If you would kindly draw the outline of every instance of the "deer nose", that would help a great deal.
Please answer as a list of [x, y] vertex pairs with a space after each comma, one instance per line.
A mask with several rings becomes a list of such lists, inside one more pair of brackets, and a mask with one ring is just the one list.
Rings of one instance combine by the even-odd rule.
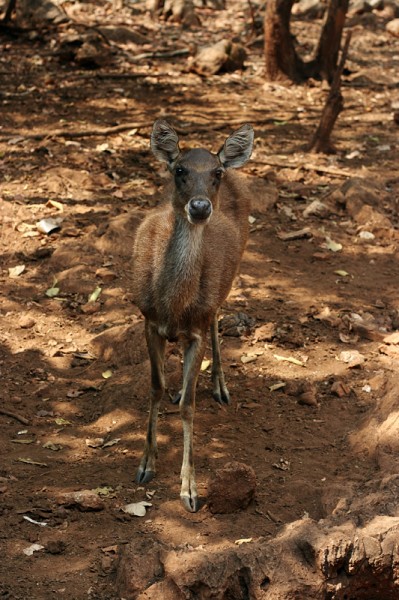
[[205, 198], [192, 198], [189, 203], [188, 208], [188, 214], [190, 219], [194, 222], [198, 222], [206, 220], [211, 215], [212, 211], [212, 204], [209, 199]]

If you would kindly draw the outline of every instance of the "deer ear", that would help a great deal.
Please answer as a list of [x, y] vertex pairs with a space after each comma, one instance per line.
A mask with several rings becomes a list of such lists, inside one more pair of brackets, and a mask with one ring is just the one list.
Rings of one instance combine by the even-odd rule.
[[249, 124], [245, 124], [229, 136], [226, 140], [223, 146], [218, 153], [219, 160], [224, 168], [238, 168], [247, 162], [251, 155], [253, 146], [254, 134], [253, 127]]
[[176, 160], [180, 153], [178, 142], [178, 137], [174, 129], [170, 126], [168, 122], [162, 119], [157, 119], [154, 124], [151, 136], [151, 149], [155, 157], [162, 162], [166, 162], [170, 168]]

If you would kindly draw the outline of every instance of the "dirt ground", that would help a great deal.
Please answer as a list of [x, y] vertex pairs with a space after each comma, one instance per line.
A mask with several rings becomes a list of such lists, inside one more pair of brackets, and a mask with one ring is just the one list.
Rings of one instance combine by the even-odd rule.
[[[270, 542], [295, 520], [328, 520], [349, 496], [372, 515], [373, 506], [365, 499], [394, 468], [397, 449], [394, 404], [388, 411], [386, 453], [376, 451], [384, 435], [376, 409], [395, 373], [399, 349], [398, 248], [398, 128], [392, 116], [399, 102], [397, 83], [399, 40], [385, 32], [386, 14], [375, 12], [349, 19], [353, 34], [342, 90], [346, 106], [333, 132], [337, 153], [329, 156], [307, 154], [305, 148], [316, 128], [327, 92], [318, 81], [299, 86], [264, 83], [261, 42], [249, 44], [245, 70], [202, 78], [188, 69], [188, 57], [131, 59], [141, 53], [190, 48], [241, 33], [249, 40], [249, 7], [228, 1], [228, 10], [197, 9], [203, 25], [189, 29], [152, 20], [139, 3], [115, 13], [109, 3], [64, 3], [64, 9], [79, 25], [71, 28], [84, 36], [89, 25], [122, 26], [140, 35], [137, 41], [116, 39], [102, 66], [89, 70], [58, 49], [70, 23], [18, 35], [1, 32], [0, 216], [2, 222], [0, 268], [0, 360], [1, 388], [0, 429], [1, 599], [118, 599], [126, 594], [117, 582], [119, 554], [133, 541], [147, 542], [159, 541], [176, 551], [214, 553], [261, 540]], [[221, 312], [222, 354], [233, 405], [223, 410], [211, 398], [209, 366], [205, 363], [199, 380], [195, 426], [196, 472], [203, 506], [197, 514], [186, 513], [179, 502], [182, 432], [178, 408], [165, 401], [160, 416], [158, 473], [147, 487], [133, 483], [142, 448], [148, 409], [149, 371], [141, 316], [131, 301], [131, 246], [137, 224], [159, 200], [166, 174], [149, 152], [150, 125], [159, 116], [167, 117], [180, 133], [182, 145], [203, 145], [216, 151], [233, 127], [251, 121], [256, 133], [253, 159], [243, 170], [253, 191], [251, 231], [240, 274]], [[212, 514], [206, 504], [207, 482], [216, 469], [233, 460], [251, 465], [257, 476], [256, 500], [245, 510], [234, 514]], [[296, 17], [292, 22], [304, 55], [312, 52], [322, 21]], [[168, 346], [167, 372], [170, 395], [179, 389], [181, 362], [177, 348]], [[150, 501], [145, 517], [131, 516], [122, 511], [125, 504]], [[36, 223], [47, 218], [61, 219], [53, 233], [41, 233]], [[85, 505], [69, 500], [65, 493], [94, 490]], [[395, 502], [378, 513], [398, 516]], [[32, 544], [42, 546], [27, 556]]]

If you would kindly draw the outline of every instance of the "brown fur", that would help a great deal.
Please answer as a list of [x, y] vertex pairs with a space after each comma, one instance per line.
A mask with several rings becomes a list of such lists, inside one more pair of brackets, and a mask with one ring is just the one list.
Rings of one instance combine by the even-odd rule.
[[163, 205], [146, 218], [137, 231], [133, 257], [134, 261], [133, 288], [135, 302], [145, 317], [167, 328], [171, 340], [193, 329], [207, 330], [214, 315], [229, 293], [233, 280], [236, 275], [247, 237], [250, 200], [244, 181], [238, 174], [229, 171], [225, 175], [219, 188], [219, 207], [215, 209], [208, 224], [204, 225], [200, 256], [195, 260], [195, 267], [187, 278], [176, 272], [170, 257], [170, 245], [174, 230], [177, 226], [175, 212], [171, 202]]
[[181, 499], [187, 510], [195, 512], [199, 507], [193, 456], [193, 424], [196, 384], [205, 350], [207, 331], [211, 331], [213, 361], [212, 368], [213, 396], [219, 403], [230, 403], [229, 395], [222, 369], [217, 327], [217, 311], [229, 292], [241, 258], [248, 232], [249, 197], [243, 182], [238, 176], [225, 169], [240, 167], [250, 158], [253, 140], [253, 130], [249, 125], [245, 125], [228, 137], [217, 156], [201, 148], [180, 152], [177, 134], [166, 121], [158, 120], [154, 125], [151, 141], [151, 146], [155, 156], [167, 164], [174, 179], [165, 196], [167, 202], [147, 217], [138, 229], [134, 249], [133, 285], [135, 301], [145, 317], [145, 331], [151, 366], [151, 389], [150, 410], [145, 448], [136, 476], [136, 482], [146, 483], [154, 477], [157, 452], [156, 434], [159, 405], [165, 391], [164, 368], [165, 341], [182, 339], [184, 350], [183, 387], [178, 397], [183, 427], [184, 445], [181, 479]]

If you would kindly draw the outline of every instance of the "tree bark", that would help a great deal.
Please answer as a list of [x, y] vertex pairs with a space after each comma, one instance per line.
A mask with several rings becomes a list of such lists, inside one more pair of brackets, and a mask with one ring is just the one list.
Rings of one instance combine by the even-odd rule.
[[345, 23], [346, 13], [348, 9], [349, 0], [330, 0], [327, 11], [325, 16], [313, 66], [314, 72], [322, 79], [331, 83], [333, 79], [337, 64], [343, 28]]
[[314, 59], [305, 64], [297, 53], [290, 30], [291, 9], [295, 0], [267, 0], [264, 23], [265, 55], [266, 78], [272, 81], [283, 78], [287, 78], [294, 82], [299, 83], [310, 77], [325, 80], [331, 83], [336, 69], [343, 28], [348, 7], [349, 0], [329, 0], [327, 9]]
[[3, 20], [3, 23], [6, 24], [11, 20], [12, 13], [15, 11], [16, 4], [16, 0], [9, 0]]
[[290, 19], [291, 11], [294, 0], [268, 0], [265, 13], [264, 28], [266, 72], [267, 78], [272, 81], [283, 78], [288, 78], [295, 82], [303, 81], [305, 77], [303, 61], [297, 55], [290, 29]]
[[349, 30], [342, 53], [340, 63], [336, 69], [330, 90], [321, 117], [320, 122], [309, 148], [315, 152], [324, 153], [331, 153], [335, 151], [333, 146], [330, 141], [330, 137], [336, 120], [344, 105], [340, 87], [341, 85], [341, 78], [347, 56], [352, 32]]

